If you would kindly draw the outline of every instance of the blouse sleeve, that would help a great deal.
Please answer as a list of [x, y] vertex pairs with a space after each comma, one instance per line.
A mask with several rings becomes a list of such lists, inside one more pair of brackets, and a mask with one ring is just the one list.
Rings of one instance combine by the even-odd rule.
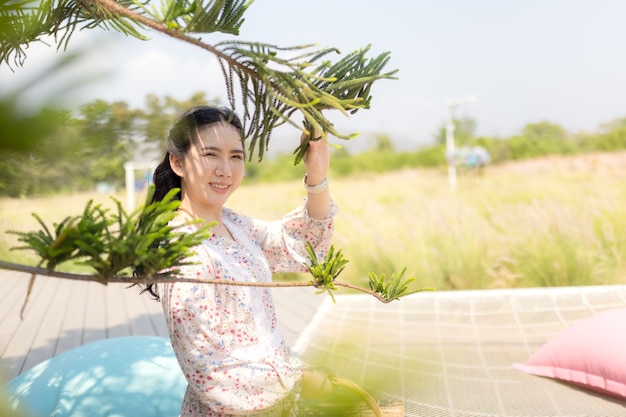
[[[199, 402], [218, 412], [228, 414], [246, 414], [273, 406], [288, 396], [299, 380], [301, 373], [300, 363], [285, 362], [278, 352], [270, 352], [262, 357], [255, 357], [233, 353], [231, 347], [236, 340], [239, 344], [246, 335], [246, 326], [234, 327], [230, 311], [219, 303], [216, 296], [219, 291], [233, 291], [227, 286], [178, 282], [165, 285], [163, 296], [163, 306], [170, 333], [173, 349], [193, 395]], [[217, 278], [209, 257], [200, 255], [189, 260], [198, 264], [183, 266], [178, 275], [184, 278], [197, 279], [201, 277], [205, 279]], [[254, 351], [252, 342], [249, 349]]]
[[307, 262], [306, 241], [311, 242], [319, 259], [323, 258], [330, 247], [334, 230], [334, 218], [338, 211], [337, 207], [331, 199], [331, 213], [326, 219], [317, 219], [309, 216], [304, 204], [288, 213], [279, 221], [267, 221], [256, 219], [251, 219], [244, 216], [237, 215], [236, 221], [250, 234], [260, 247], [267, 259], [272, 272], [307, 272]]

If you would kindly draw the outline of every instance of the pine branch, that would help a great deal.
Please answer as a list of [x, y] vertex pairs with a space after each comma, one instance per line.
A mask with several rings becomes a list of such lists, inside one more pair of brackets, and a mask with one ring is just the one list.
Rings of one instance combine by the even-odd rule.
[[311, 242], [307, 241], [306, 248], [308, 259], [310, 263], [309, 267], [309, 271], [313, 277], [312, 285], [319, 289], [318, 293], [328, 292], [334, 302], [333, 290], [336, 291], [336, 286], [340, 286], [356, 290], [367, 293], [375, 297], [380, 301], [384, 303], [388, 303], [407, 295], [419, 292], [435, 290], [432, 288], [423, 288], [415, 290], [409, 290], [408, 286], [415, 278], [410, 278], [404, 281], [400, 280], [406, 269], [405, 267], [400, 274], [393, 274], [388, 282], [383, 273], [380, 278], [374, 273], [369, 273], [369, 282], [370, 290], [365, 289], [357, 286], [338, 282], [337, 278], [344, 269], [348, 262], [343, 256], [341, 250], [336, 251], [332, 244], [322, 261], [318, 260], [316, 252]]
[[[147, 285], [145, 284], [171, 283], [184, 281], [186, 283], [198, 283], [216, 285], [222, 285], [246, 287], [277, 288], [302, 287], [311, 287], [318, 288], [316, 283], [312, 281], [267, 282], [251, 282], [218, 280], [208, 279], [208, 277], [188, 278], [182, 278], [178, 277], [174, 274], [157, 274], [150, 276], [114, 276], [105, 278], [92, 274], [85, 274], [71, 273], [51, 270], [36, 266], [29, 266], [0, 260], [0, 269], [26, 273], [31, 274], [31, 278], [35, 276], [41, 276], [85, 282], [95, 282], [103, 285], [107, 285], [113, 283], [136, 284]], [[383, 303], [391, 302], [374, 291], [355, 285], [336, 280], [332, 283], [336, 287], [346, 288], [371, 295]], [[429, 291], [434, 290], [433, 288], [424, 288], [413, 292]], [[318, 294], [324, 292], [317, 291]], [[330, 297], [334, 299], [334, 295]]]
[[[370, 91], [374, 82], [381, 79], [395, 79], [396, 70], [383, 73], [383, 69], [390, 59], [389, 52], [372, 59], [365, 57], [371, 46], [353, 52], [334, 64], [327, 60], [317, 62], [330, 53], [340, 53], [334, 48], [310, 51], [312, 44], [282, 49], [274, 45], [231, 41], [219, 43], [215, 46], [237, 62], [219, 60], [229, 88], [229, 99], [232, 107], [236, 107], [234, 90], [235, 78], [239, 79], [244, 101], [244, 124], [249, 117], [253, 120], [245, 131], [250, 140], [249, 146], [250, 156], [257, 149], [260, 161], [267, 149], [272, 130], [282, 124], [289, 123], [308, 133], [316, 130], [328, 132], [341, 139], [352, 139], [359, 134], [343, 134], [336, 130], [333, 125], [323, 114], [324, 110], [338, 110], [346, 116], [361, 109], [369, 109], [371, 101]], [[296, 148], [295, 164], [299, 163], [308, 145], [307, 140]], [[296, 125], [290, 118], [297, 111], [301, 112], [305, 119], [302, 125]], [[283, 52], [301, 52], [298, 56], [291, 58], [281, 58]]]
[[397, 274], [394, 272], [388, 280], [383, 273], [380, 277], [375, 273], [371, 272], [368, 275], [370, 289], [380, 296], [386, 303], [414, 293], [434, 290], [434, 288], [422, 288], [414, 290], [409, 290], [409, 284], [416, 279], [412, 278], [409, 278], [403, 281], [402, 278], [407, 268], [403, 268], [401, 272]]
[[[199, 244], [210, 236], [210, 225], [199, 227], [193, 232], [180, 232], [181, 228], [191, 223], [180, 225], [169, 225], [181, 201], [172, 199], [179, 190], [175, 189], [167, 194], [162, 201], [146, 204], [129, 215], [124, 211], [119, 201], [115, 200], [117, 212], [112, 214], [100, 205], [95, 205], [90, 201], [81, 216], [68, 217], [54, 226], [52, 232], [35, 213], [34, 215], [44, 230], [27, 232], [11, 231], [7, 232], [18, 236], [18, 241], [23, 242], [24, 246], [11, 248], [11, 250], [33, 250], [48, 271], [52, 271], [63, 262], [72, 261], [91, 267], [100, 280], [105, 281], [117, 276], [134, 275], [138, 276], [167, 275], [175, 274], [179, 267], [189, 264], [187, 259], [192, 253], [190, 248]], [[152, 185], [148, 194], [147, 201], [149, 201], [154, 190]]]
[[328, 292], [334, 303], [335, 301], [333, 293], [336, 289], [336, 279], [343, 270], [348, 262], [343, 256], [341, 250], [335, 251], [332, 244], [322, 261], [318, 261], [317, 255], [311, 242], [306, 241], [306, 250], [310, 264], [308, 268], [310, 273], [313, 277], [312, 284], [319, 289], [318, 293]]
[[[78, 29], [91, 28], [112, 29], [140, 39], [147, 39], [141, 32], [148, 29], [196, 46], [215, 55], [223, 71], [227, 95], [231, 107], [236, 110], [242, 108], [243, 138], [248, 140], [249, 159], [256, 153], [260, 162], [268, 148], [273, 129], [285, 123], [290, 123], [299, 129], [310, 133], [311, 129], [324, 130], [341, 139], [350, 139], [358, 135], [339, 133], [322, 112], [333, 109], [347, 115], [370, 107], [371, 99], [370, 91], [374, 82], [381, 79], [395, 79], [396, 70], [382, 72], [390, 59], [388, 51], [370, 59], [366, 57], [371, 46], [352, 52], [334, 64], [324, 58], [333, 53], [340, 53], [334, 47], [311, 51], [312, 45], [303, 45], [284, 48], [273, 45], [250, 42], [228, 41], [210, 45], [190, 34], [220, 32], [237, 35], [245, 12], [252, 1], [215, 1], [161, 0], [161, 7], [154, 6], [151, 1], [124, 0], [43, 0], [38, 8], [31, 6], [29, 1], [20, 2], [18, 6], [0, 6], [0, 62], [10, 63], [12, 55], [15, 63], [22, 64], [25, 57], [25, 49], [30, 42], [41, 41], [45, 35], [53, 35], [61, 47], [66, 47], [72, 34]], [[290, 117], [299, 110], [306, 121], [301, 125], [296, 124]], [[303, 155], [309, 143], [305, 142], [295, 153]], [[241, 93], [241, 106], [237, 105], [237, 88]], [[294, 162], [298, 164], [302, 158], [297, 155]], [[281, 54], [293, 55], [297, 57], [285, 58]]]
[[[57, 224], [51, 229], [36, 215], [42, 230], [31, 232], [8, 231], [18, 236], [25, 245], [10, 250], [34, 250], [40, 259], [38, 265], [34, 267], [16, 264], [0, 260], [0, 269], [31, 273], [29, 288], [24, 306], [28, 300], [35, 277], [39, 275], [82, 281], [94, 281], [105, 285], [109, 283], [148, 284], [179, 281], [238, 286], [273, 287], [291, 287], [312, 286], [318, 289], [317, 294], [328, 292], [335, 303], [334, 292], [339, 286], [367, 293], [386, 303], [396, 300], [403, 296], [428, 289], [408, 291], [408, 285], [413, 279], [400, 281], [403, 271], [397, 277], [394, 273], [389, 283], [370, 273], [370, 290], [336, 280], [348, 262], [343, 256], [341, 250], [336, 250], [332, 244], [324, 258], [320, 261], [311, 242], [306, 241], [306, 249], [312, 281], [306, 282], [279, 282], [263, 283], [214, 280], [199, 277], [195, 279], [181, 278], [177, 276], [180, 266], [189, 265], [188, 259], [193, 253], [192, 248], [210, 236], [209, 229], [212, 225], [202, 227], [191, 233], [177, 231], [190, 223], [177, 226], [169, 225], [181, 201], [171, 200], [179, 190], [173, 189], [162, 201], [147, 204], [128, 216], [116, 200], [117, 212], [113, 215], [99, 205], [88, 204], [81, 216], [69, 217]], [[54, 269], [66, 261], [77, 261], [92, 268], [94, 274], [79, 274], [60, 272]], [[146, 201], [150, 201], [155, 188], [151, 187]]]

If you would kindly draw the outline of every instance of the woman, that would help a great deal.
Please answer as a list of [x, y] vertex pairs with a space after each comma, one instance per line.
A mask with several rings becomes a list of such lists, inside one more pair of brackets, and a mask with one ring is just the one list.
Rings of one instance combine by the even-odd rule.
[[[322, 258], [330, 246], [336, 209], [331, 201], [328, 188], [329, 151], [325, 140], [312, 141], [303, 161], [306, 167], [305, 186], [308, 193], [306, 203], [286, 215], [281, 221], [269, 222], [249, 218], [224, 207], [228, 199], [241, 183], [244, 175], [244, 149], [241, 137], [241, 124], [237, 116], [227, 109], [201, 106], [186, 111], [173, 126], [168, 139], [168, 151], [154, 174], [155, 200], [159, 200], [173, 188], [180, 188], [180, 207], [174, 221], [182, 224], [200, 218], [207, 224], [216, 222], [212, 229], [213, 236], [194, 249], [193, 264], [182, 267], [180, 273], [181, 278], [233, 281], [270, 282], [273, 272], [303, 272], [307, 271], [305, 243], [309, 240]], [[161, 297], [173, 348], [188, 383], [180, 417], [199, 416], [257, 415], [270, 416], [296, 415], [295, 404], [302, 390], [325, 382], [313, 373], [303, 376], [302, 363], [290, 357], [278, 325], [270, 288], [252, 287], [177, 282], [164, 285]]]

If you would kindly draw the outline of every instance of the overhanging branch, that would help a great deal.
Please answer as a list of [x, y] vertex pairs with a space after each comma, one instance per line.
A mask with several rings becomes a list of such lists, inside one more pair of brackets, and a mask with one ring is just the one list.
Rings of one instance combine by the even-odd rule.
[[[0, 269], [26, 273], [36, 276], [35, 275], [86, 282], [96, 282], [105, 285], [112, 283], [141, 284], [171, 283], [176, 282], [209, 284], [249, 287], [263, 287], [276, 288], [299, 287], [318, 287], [311, 281], [268, 282], [252, 282], [232, 281], [201, 279], [190, 279], [173, 276], [159, 275], [148, 277], [120, 276], [116, 276], [106, 279], [95, 275], [71, 273], [58, 271], [52, 271], [48, 269], [39, 267], [23, 265], [0, 260]], [[369, 294], [373, 296], [383, 303], [388, 303], [392, 300], [388, 301], [375, 292], [367, 289], [350, 284], [336, 281], [333, 285], [355, 290]]]

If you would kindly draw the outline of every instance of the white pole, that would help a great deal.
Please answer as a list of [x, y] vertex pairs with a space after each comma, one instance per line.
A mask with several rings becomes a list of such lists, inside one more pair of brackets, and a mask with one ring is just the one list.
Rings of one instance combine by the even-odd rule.
[[457, 188], [456, 175], [456, 167], [454, 163], [454, 156], [455, 150], [454, 135], [453, 108], [450, 106], [447, 107], [446, 124], [446, 153], [448, 160], [448, 175], [450, 191], [455, 194]]
[[454, 122], [453, 113], [456, 108], [464, 104], [468, 104], [477, 101], [477, 97], [473, 96], [467, 96], [454, 99], [446, 100], [447, 107], [446, 118], [446, 153], [448, 158], [452, 158], [452, 161], [448, 160], [448, 172], [450, 191], [455, 194], [457, 188], [456, 171], [456, 167], [454, 163], [455, 144], [454, 139]]
[[134, 170], [135, 168], [133, 162], [128, 162], [124, 164], [125, 174], [126, 197], [127, 201], [126, 206], [129, 212], [133, 211], [135, 207], [135, 179]]

